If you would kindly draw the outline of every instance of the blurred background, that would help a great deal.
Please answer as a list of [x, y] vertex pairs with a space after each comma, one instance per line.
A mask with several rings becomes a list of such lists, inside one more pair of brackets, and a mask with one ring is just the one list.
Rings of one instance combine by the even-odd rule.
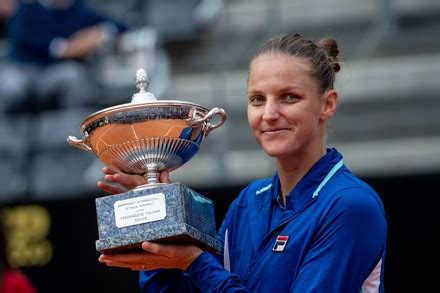
[[[334, 0], [147, 0], [82, 0], [83, 4], [106, 16], [106, 36], [98, 48], [80, 60], [86, 79], [74, 88], [75, 103], [66, 102], [61, 97], [70, 91], [66, 85], [43, 101], [31, 90], [18, 103], [5, 107], [6, 95], [0, 96], [0, 202], [7, 235], [7, 256], [12, 266], [25, 272], [39, 292], [100, 292], [137, 292], [137, 276], [135, 272], [107, 268], [97, 262], [98, 254], [94, 248], [97, 232], [94, 198], [104, 195], [95, 187], [103, 166], [92, 153], [83, 152], [67, 144], [67, 135], [83, 136], [78, 127], [87, 116], [105, 107], [128, 102], [136, 91], [133, 83], [135, 71], [141, 67], [146, 69], [151, 79], [149, 90], [160, 99], [183, 100], [208, 107], [223, 107], [229, 115], [226, 123], [209, 136], [197, 155], [185, 165], [171, 174], [172, 179], [199, 191], [214, 200], [218, 226], [231, 201], [251, 179], [273, 175], [273, 162], [259, 150], [248, 129], [246, 117], [246, 82], [248, 59], [268, 37], [285, 32], [298, 32], [316, 39], [332, 37], [339, 41], [342, 72], [337, 74], [337, 88], [340, 94], [340, 108], [329, 128], [328, 145], [339, 149], [344, 155], [345, 164], [378, 191], [384, 202], [389, 226], [388, 253], [386, 261], [385, 288], [390, 292], [426, 292], [435, 286], [434, 255], [439, 251], [434, 236], [439, 231], [438, 218], [440, 170], [440, 0]], [[12, 25], [27, 38], [32, 36], [31, 28], [13, 20], [19, 4], [47, 6], [56, 0], [36, 1], [0, 0], [0, 84], [12, 79], [16, 71], [29, 65], [10, 68], [11, 52], [17, 44], [10, 32]], [[51, 43], [51, 62], [65, 52], [65, 42]], [[56, 84], [58, 75], [52, 75], [48, 80]], [[41, 76], [37, 71], [31, 71], [31, 77]], [[80, 97], [87, 84], [88, 94]], [[30, 89], [35, 89], [42, 83], [36, 82]], [[17, 88], [24, 89], [24, 81]]]

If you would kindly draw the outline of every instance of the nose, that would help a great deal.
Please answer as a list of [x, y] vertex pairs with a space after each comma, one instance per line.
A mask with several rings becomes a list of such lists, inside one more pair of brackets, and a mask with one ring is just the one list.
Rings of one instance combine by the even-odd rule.
[[278, 103], [268, 100], [266, 104], [264, 106], [262, 118], [263, 120], [270, 121], [277, 120], [279, 117], [280, 116], [279, 107]]

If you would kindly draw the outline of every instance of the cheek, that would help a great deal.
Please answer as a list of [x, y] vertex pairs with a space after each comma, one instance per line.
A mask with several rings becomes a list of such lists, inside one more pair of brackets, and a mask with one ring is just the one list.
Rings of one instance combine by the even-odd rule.
[[247, 114], [248, 123], [251, 129], [254, 130], [256, 126], [257, 128], [258, 122], [258, 117], [255, 111], [256, 110], [249, 109], [248, 107]]
[[298, 120], [302, 121], [304, 123], [309, 124], [309, 126], [311, 126], [318, 123], [320, 119], [322, 110], [320, 104], [316, 103], [311, 105], [305, 105], [308, 107], [304, 107], [296, 109], [295, 110], [295, 117], [298, 117]]

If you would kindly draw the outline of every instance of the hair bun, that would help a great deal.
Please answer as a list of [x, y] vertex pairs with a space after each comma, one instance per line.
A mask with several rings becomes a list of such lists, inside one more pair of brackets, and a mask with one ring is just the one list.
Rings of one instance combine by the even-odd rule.
[[337, 42], [333, 39], [327, 38], [319, 41], [318, 46], [324, 49], [329, 60], [332, 68], [335, 73], [340, 71], [341, 67], [340, 67], [338, 59], [339, 51]]

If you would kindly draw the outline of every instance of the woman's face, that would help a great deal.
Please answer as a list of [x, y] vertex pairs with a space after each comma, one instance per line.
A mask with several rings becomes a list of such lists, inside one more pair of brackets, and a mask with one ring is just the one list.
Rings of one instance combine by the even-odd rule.
[[289, 157], [304, 154], [310, 149], [324, 148], [324, 121], [329, 118], [324, 95], [320, 94], [317, 82], [310, 75], [307, 61], [299, 58], [280, 53], [268, 53], [259, 56], [251, 62], [248, 81], [248, 122], [255, 138], [268, 155], [278, 158]]

